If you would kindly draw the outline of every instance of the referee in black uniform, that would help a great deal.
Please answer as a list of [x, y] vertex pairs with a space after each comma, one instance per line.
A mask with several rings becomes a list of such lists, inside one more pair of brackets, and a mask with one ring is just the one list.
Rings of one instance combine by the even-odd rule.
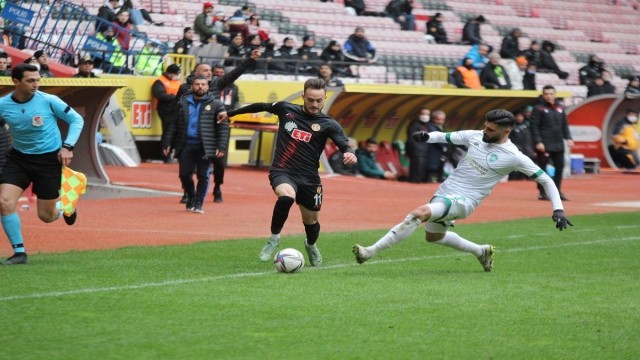
[[290, 208], [295, 201], [299, 206], [306, 234], [305, 247], [312, 267], [322, 264], [322, 257], [316, 245], [320, 230], [318, 218], [322, 203], [322, 186], [318, 170], [320, 157], [324, 149], [327, 139], [331, 138], [343, 154], [344, 165], [352, 166], [357, 162], [354, 150], [348, 146], [348, 139], [338, 122], [321, 112], [326, 98], [325, 82], [321, 79], [310, 79], [305, 82], [302, 96], [303, 106], [286, 102], [264, 103], [256, 103], [218, 115], [218, 120], [222, 121], [239, 114], [267, 111], [278, 116], [279, 126], [274, 155], [269, 174], [270, 183], [277, 198], [273, 211], [271, 226], [271, 237], [260, 253], [260, 259], [268, 262], [279, 245], [281, 231], [288, 216]]

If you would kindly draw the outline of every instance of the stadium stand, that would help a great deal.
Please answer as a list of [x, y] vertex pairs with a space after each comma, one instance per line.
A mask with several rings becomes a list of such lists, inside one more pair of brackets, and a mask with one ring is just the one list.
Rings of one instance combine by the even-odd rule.
[[[515, 27], [519, 27], [525, 35], [519, 39], [521, 49], [526, 49], [532, 40], [550, 40], [558, 46], [552, 56], [562, 69], [571, 74], [565, 81], [552, 74], [537, 74], [538, 87], [548, 83], [583, 94], [587, 90], [579, 86], [577, 71], [583, 65], [590, 54], [596, 54], [605, 60], [607, 68], [614, 74], [612, 81], [618, 92], [623, 91], [627, 78], [640, 72], [640, 46], [636, 41], [640, 37], [638, 1], [624, 0], [604, 3], [599, 0], [570, 1], [566, 0], [415, 0], [413, 13], [416, 17], [416, 31], [402, 31], [391, 18], [371, 16], [350, 16], [345, 13], [343, 1], [323, 2], [315, 0], [252, 0], [248, 2], [261, 17], [261, 25], [280, 45], [285, 36], [294, 37], [298, 48], [304, 35], [315, 35], [318, 52], [333, 39], [343, 43], [358, 25], [365, 28], [367, 38], [377, 47], [379, 62], [371, 67], [360, 66], [353, 70], [359, 77], [352, 79], [343, 79], [345, 83], [384, 83], [423, 84], [425, 65], [438, 65], [454, 68], [468, 50], [468, 46], [456, 44], [460, 39], [464, 24], [469, 18], [482, 14], [488, 21], [481, 26], [482, 36], [488, 44], [498, 49], [504, 36]], [[85, 0], [71, 12], [70, 7], [56, 5], [66, 3], [57, 1], [45, 6], [42, 2], [18, 1], [38, 13], [49, 5], [54, 13], [44, 27], [40, 18], [24, 30], [28, 32], [42, 31], [38, 38], [49, 46], [62, 50], [52, 52], [53, 60], [60, 60], [66, 52], [79, 50], [83, 40], [76, 35], [81, 31], [91, 31], [84, 28], [87, 18], [97, 13], [104, 0]], [[156, 21], [163, 22], [164, 26], [137, 25], [141, 40], [132, 43], [134, 52], [141, 50], [147, 40], [158, 41], [158, 48], [164, 51], [181, 38], [183, 27], [192, 25], [196, 15], [202, 11], [202, 2], [182, 0], [141, 0], [141, 6], [150, 11]], [[424, 38], [425, 23], [435, 12], [440, 12], [451, 44], [444, 45], [427, 43]], [[228, 17], [247, 2], [247, 0], [221, 0], [214, 2], [216, 10], [222, 10]], [[284, 80], [302, 80], [309, 77], [293, 74], [246, 74], [245, 78]], [[367, 11], [382, 13], [389, 0], [367, 0]], [[39, 45], [32, 42], [26, 53], [33, 52]]]

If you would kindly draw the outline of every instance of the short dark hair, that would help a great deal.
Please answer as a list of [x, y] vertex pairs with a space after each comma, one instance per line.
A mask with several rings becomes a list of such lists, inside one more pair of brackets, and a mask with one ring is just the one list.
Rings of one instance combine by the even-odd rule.
[[378, 143], [376, 139], [374, 138], [368, 138], [365, 142], [365, 144], [373, 144], [377, 145]]
[[218, 64], [214, 66], [213, 69], [221, 69], [226, 70], [225, 66]]
[[19, 63], [21, 64], [18, 64], [12, 68], [11, 75], [12, 79], [21, 80], [22, 80], [24, 76], [24, 72], [39, 72], [39, 69], [35, 65], [23, 63]]
[[542, 89], [542, 91], [547, 90], [549, 90], [550, 89], [555, 91], [556, 90], [554, 86], [552, 85], [545, 85]]
[[508, 127], [513, 128], [515, 124], [515, 120], [514, 115], [510, 112], [506, 110], [502, 109], [496, 109], [490, 111], [486, 113], [485, 118], [486, 122], [494, 123], [500, 126], [504, 126]]
[[197, 80], [206, 80], [208, 84], [208, 80], [206, 76], [200, 75], [196, 75], [195, 77], [194, 75], [193, 82], [195, 82]]
[[324, 90], [326, 91], [326, 84], [324, 80], [320, 79], [309, 79], [305, 81], [304, 85], [304, 89], [303, 93], [306, 93], [306, 89]]

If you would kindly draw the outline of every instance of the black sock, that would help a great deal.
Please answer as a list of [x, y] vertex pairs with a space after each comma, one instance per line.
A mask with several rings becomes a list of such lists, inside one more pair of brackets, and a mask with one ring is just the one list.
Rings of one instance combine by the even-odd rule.
[[306, 236], [306, 241], [308, 245], [314, 245], [316, 242], [319, 236], [320, 230], [320, 226], [319, 222], [314, 223], [316, 224], [312, 224], [310, 225], [304, 224]]
[[295, 200], [288, 196], [280, 196], [276, 202], [273, 211], [272, 219], [271, 224], [271, 234], [280, 234], [281, 231], [288, 217], [289, 211]]

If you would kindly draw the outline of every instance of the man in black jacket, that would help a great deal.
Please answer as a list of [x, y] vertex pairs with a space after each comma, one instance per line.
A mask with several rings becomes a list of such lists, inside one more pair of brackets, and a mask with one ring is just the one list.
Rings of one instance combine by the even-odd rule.
[[[212, 159], [224, 157], [226, 153], [229, 135], [229, 123], [217, 121], [217, 116], [225, 111], [224, 106], [219, 100], [212, 97], [209, 92], [209, 80], [204, 76], [196, 76], [191, 86], [192, 92], [187, 94], [180, 99], [176, 120], [172, 122], [167, 132], [163, 135], [162, 142], [165, 156], [169, 155], [173, 144], [179, 164], [179, 176], [182, 186], [188, 197], [185, 210], [204, 214], [203, 205], [209, 182], [209, 165]], [[193, 180], [193, 171], [195, 167], [198, 181], [196, 187]]]
[[[545, 85], [543, 91], [540, 103], [534, 107], [532, 114], [532, 133], [536, 151], [540, 168], [545, 169], [550, 159], [555, 167], [555, 173], [553, 177], [554, 182], [560, 193], [561, 200], [567, 201], [569, 200], [561, 191], [561, 185], [565, 161], [565, 139], [569, 147], [573, 147], [573, 142], [569, 128], [566, 114], [564, 108], [556, 99], [556, 91], [554, 87], [550, 85]], [[539, 200], [550, 200], [542, 187], [539, 185]]]
[[500, 55], [502, 58], [509, 59], [515, 59], [523, 54], [519, 47], [519, 43], [518, 39], [521, 37], [522, 33], [519, 28], [514, 28], [511, 32], [504, 37], [501, 44]]
[[[221, 92], [232, 84], [248, 69], [255, 66], [256, 60], [261, 54], [260, 50], [256, 49], [251, 52], [250, 57], [243, 60], [231, 71], [220, 77], [217, 76], [213, 76], [211, 65], [207, 63], [200, 63], [195, 66], [192, 75], [188, 76], [186, 82], [180, 86], [175, 99], [181, 99], [183, 95], [191, 91], [192, 80], [197, 76], [204, 76], [209, 82], [209, 88], [210, 96], [215, 99], [219, 99]], [[185, 190], [185, 192], [179, 203], [187, 203], [188, 195]]]
[[463, 44], [471, 44], [469, 45], [483, 44], [485, 43], [480, 33], [480, 25], [484, 24], [486, 20], [483, 15], [478, 16], [467, 21], [463, 28], [462, 41]]
[[447, 36], [447, 34], [442, 22], [443, 21], [443, 17], [441, 13], [436, 13], [426, 24], [426, 34], [432, 37], [435, 43], [442, 44], [448, 44], [449, 42]]

